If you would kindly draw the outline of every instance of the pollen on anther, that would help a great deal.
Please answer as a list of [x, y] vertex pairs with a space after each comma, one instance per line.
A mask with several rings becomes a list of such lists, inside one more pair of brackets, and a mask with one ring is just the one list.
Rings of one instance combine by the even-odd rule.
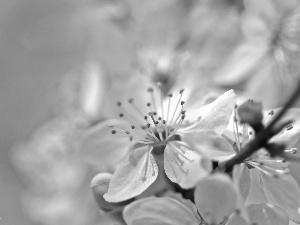
[[116, 130], [112, 130], [111, 132], [112, 134], [116, 134]]
[[152, 89], [151, 87], [147, 89], [147, 91], [152, 93], [153, 91], [153, 87]]
[[290, 124], [286, 126], [286, 130], [291, 130], [293, 127], [294, 126]]
[[129, 131], [125, 131], [126, 134], [130, 134], [130, 132]]
[[157, 121], [154, 122], [156, 125], [160, 123]]
[[183, 101], [181, 101], [181, 105], [184, 105], [186, 103]]

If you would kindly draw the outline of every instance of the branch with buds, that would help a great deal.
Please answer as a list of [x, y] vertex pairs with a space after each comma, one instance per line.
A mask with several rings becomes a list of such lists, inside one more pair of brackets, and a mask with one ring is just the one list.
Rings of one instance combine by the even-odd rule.
[[289, 120], [281, 123], [280, 119], [284, 116], [287, 111], [296, 101], [300, 96], [300, 81], [299, 81], [296, 89], [292, 95], [283, 107], [278, 113], [268, 126], [265, 127], [262, 122], [263, 115], [262, 114], [262, 108], [260, 103], [256, 103], [250, 100], [239, 107], [238, 110], [240, 117], [241, 123], [247, 123], [254, 129], [255, 133], [255, 138], [249, 141], [242, 150], [238, 153], [232, 158], [222, 163], [218, 166], [217, 170], [227, 172], [231, 171], [234, 165], [239, 164], [249, 157], [261, 148], [266, 148], [269, 153], [271, 157], [279, 156], [289, 160], [296, 160], [299, 158], [292, 157], [284, 152], [285, 145], [281, 144], [268, 143], [270, 139], [281, 131], [285, 127], [293, 121]]

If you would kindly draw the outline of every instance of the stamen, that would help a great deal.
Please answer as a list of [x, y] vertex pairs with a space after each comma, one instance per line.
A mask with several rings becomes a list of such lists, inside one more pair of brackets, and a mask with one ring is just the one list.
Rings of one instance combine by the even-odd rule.
[[165, 136], [168, 137], [168, 128], [165, 120], [163, 120], [163, 124], [165, 125]]
[[169, 99], [168, 104], [167, 114], [166, 123], [168, 122], [169, 118], [169, 113], [170, 109], [171, 99], [173, 95], [171, 94], [172, 93], [168, 94]]
[[154, 109], [154, 111], [158, 111], [156, 110], [156, 106], [154, 96], [154, 92], [153, 88], [149, 87], [151, 88], [148, 88], [148, 91], [151, 95], [151, 99]]
[[284, 152], [294, 154], [298, 153], [297, 152], [297, 148], [292, 148], [288, 150], [284, 150]]
[[293, 129], [293, 125], [291, 124], [290, 124], [286, 126], [286, 129], [287, 131]]
[[156, 122], [154, 118], [154, 113], [153, 112], [149, 112], [148, 114], [151, 118], [155, 126], [157, 123], [156, 124], [157, 120]]
[[164, 113], [163, 100], [163, 96], [162, 85], [160, 82], [158, 83], [157, 84], [160, 94], [160, 97], [161, 111], [162, 114], [161, 117], [164, 118]]
[[233, 127], [235, 139], [236, 142], [239, 150], [241, 150], [241, 144], [238, 133], [239, 133], [237, 119], [237, 109], [234, 109], [234, 120]]
[[269, 117], [274, 115], [274, 110], [270, 110], [268, 113], [268, 115], [264, 118], [263, 123], [265, 123]]
[[179, 93], [180, 95], [180, 96], [175, 108], [173, 115], [171, 119], [170, 124], [172, 124], [173, 120], [178, 108], [180, 102], [181, 102], [183, 91], [184, 93], [184, 89], [182, 89], [182, 91], [181, 89]]
[[182, 114], [184, 115], [186, 111], [184, 110], [183, 109], [183, 105], [186, 103], [183, 101], [181, 101], [181, 110], [178, 115], [174, 121], [174, 123], [172, 125], [174, 126]]

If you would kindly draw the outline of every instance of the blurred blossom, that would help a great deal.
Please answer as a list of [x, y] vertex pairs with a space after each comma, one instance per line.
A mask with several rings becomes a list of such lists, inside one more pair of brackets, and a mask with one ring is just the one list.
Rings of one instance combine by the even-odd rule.
[[[86, 185], [88, 173], [88, 167], [82, 162], [78, 156], [78, 145], [81, 137], [81, 133], [88, 124], [86, 120], [76, 113], [63, 116], [47, 123], [35, 133], [28, 143], [20, 144], [12, 151], [12, 160], [15, 166], [20, 172], [24, 181], [28, 184], [28, 189], [24, 193], [23, 201], [24, 209], [30, 216], [34, 220], [41, 223], [52, 224], [89, 224], [97, 215], [97, 210], [93, 211], [94, 206], [88, 186]], [[86, 210], [82, 210], [84, 206]]]
[[[295, 87], [295, 81], [298, 77], [300, 53], [300, 8], [298, 0], [266, 0], [262, 2], [255, 0], [125, 0], [43, 1], [31, 0], [24, 4], [19, 0], [13, 12], [23, 12], [16, 16], [18, 27], [8, 25], [9, 37], [17, 41], [14, 46], [17, 52], [12, 71], [21, 74], [24, 68], [39, 75], [56, 75], [61, 77], [48, 94], [52, 104], [49, 113], [51, 119], [36, 130], [29, 140], [16, 144], [10, 152], [11, 161], [27, 187], [21, 193], [21, 205], [24, 211], [34, 223], [52, 225], [92, 225], [96, 224], [121, 225], [159, 224], [164, 225], [208, 225], [294, 224], [300, 222], [299, 206], [300, 188], [289, 172], [287, 159], [297, 159], [291, 155], [297, 152], [295, 146], [300, 137], [299, 109], [289, 109], [285, 118], [294, 119], [267, 143], [284, 145], [283, 158], [273, 158], [264, 149], [265, 145], [233, 167], [222, 170], [221, 166], [244, 150], [248, 143], [255, 138], [255, 125], [267, 126], [277, 114], [278, 108], [262, 113], [262, 104], [269, 108], [281, 106]], [[233, 87], [242, 91], [242, 98], [249, 97], [264, 101], [260, 104], [252, 102], [237, 107], [235, 90], [223, 91], [224, 87]]]
[[268, 108], [281, 106], [295, 87], [294, 80], [298, 77], [298, 72], [299, 68], [298, 63], [300, 55], [299, 48], [300, 33], [299, 29], [300, 19], [300, 7], [298, 2], [291, 0], [283, 2], [277, 1], [265, 1], [263, 5], [258, 1], [249, 1], [245, 0], [245, 11], [242, 22], [242, 28], [244, 36], [244, 41], [238, 46], [230, 57], [216, 75], [215, 79], [216, 83], [222, 86], [238, 87], [244, 85], [246, 90], [245, 93], [248, 97], [263, 101]]

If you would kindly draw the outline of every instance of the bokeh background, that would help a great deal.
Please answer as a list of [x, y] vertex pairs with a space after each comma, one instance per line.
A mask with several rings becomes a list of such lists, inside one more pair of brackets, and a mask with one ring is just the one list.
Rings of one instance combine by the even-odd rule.
[[[105, 83], [103, 90], [114, 80], [126, 80], [135, 64], [137, 57], [135, 50], [143, 40], [147, 47], [176, 49], [181, 48], [192, 52], [198, 59], [197, 68], [209, 77], [223, 61], [225, 55], [229, 54], [236, 45], [243, 40], [239, 22], [243, 5], [240, 1], [213, 1], [212, 5], [207, 3], [204, 8], [200, 8], [196, 13], [193, 9], [195, 0], [167, 0], [162, 3], [158, 0], [151, 3], [144, 1], [138, 4], [134, 1], [124, 1], [86, 0], [0, 0], [0, 115], [0, 218], [0, 224], [7, 225], [48, 224], [37, 220], [30, 219], [23, 198], [24, 190], [28, 189], [28, 183], [12, 161], [12, 149], [29, 140], [33, 133], [47, 122], [52, 120], [70, 108], [77, 108], [76, 92], [71, 88], [78, 83], [85, 72], [86, 66], [94, 63], [101, 65], [100, 72], [105, 71]], [[300, 165], [293, 165], [293, 173], [300, 182]], [[294, 0], [291, 4], [296, 4]]]

